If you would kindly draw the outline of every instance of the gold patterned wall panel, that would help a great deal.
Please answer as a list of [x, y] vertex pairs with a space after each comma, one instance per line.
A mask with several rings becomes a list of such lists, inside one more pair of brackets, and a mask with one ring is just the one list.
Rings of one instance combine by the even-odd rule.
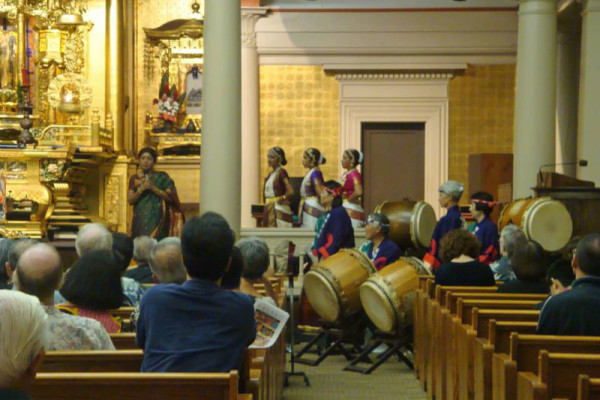
[[[470, 154], [487, 153], [513, 153], [513, 127], [514, 105], [515, 65], [470, 65], [464, 73], [456, 75], [450, 82], [449, 89], [449, 179], [453, 179], [464, 183], [466, 197], [470, 194], [468, 186], [468, 162]], [[463, 198], [463, 202], [469, 201]]]
[[307, 147], [317, 147], [328, 160], [321, 168], [326, 179], [338, 179], [339, 147], [339, 86], [334, 76], [325, 74], [321, 66], [260, 66], [260, 121], [261, 143], [261, 184], [269, 169], [266, 160], [266, 153], [272, 146], [280, 146], [285, 150], [288, 163], [286, 167], [289, 175], [295, 177], [305, 176], [306, 171], [302, 166], [302, 154]]

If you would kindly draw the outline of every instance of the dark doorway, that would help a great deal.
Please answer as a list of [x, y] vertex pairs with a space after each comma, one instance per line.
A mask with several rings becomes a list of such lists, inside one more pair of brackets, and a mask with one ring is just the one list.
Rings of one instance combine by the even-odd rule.
[[404, 199], [417, 200], [424, 200], [424, 149], [425, 123], [363, 123], [361, 127], [362, 147], [364, 153], [363, 172], [364, 187], [363, 204], [366, 213], [371, 213], [378, 204], [386, 200], [400, 200]]

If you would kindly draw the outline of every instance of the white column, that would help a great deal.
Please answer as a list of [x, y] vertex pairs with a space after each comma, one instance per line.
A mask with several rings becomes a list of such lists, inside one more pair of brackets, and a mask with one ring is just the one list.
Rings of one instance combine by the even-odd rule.
[[578, 150], [579, 158], [589, 160], [589, 166], [578, 169], [578, 177], [581, 179], [595, 181], [598, 185], [600, 181], [600, 160], [598, 153], [600, 146], [600, 112], [598, 107], [600, 103], [600, 0], [587, 0], [584, 4], [582, 34], [579, 104], [579, 121]]
[[[577, 138], [579, 67], [579, 60], [580, 56], [578, 35], [569, 31], [562, 31], [559, 27], [558, 38], [557, 67], [557, 74], [556, 78], [557, 86], [556, 125], [556, 141], [555, 160], [556, 164], [577, 161]], [[572, 177], [576, 177], [576, 165], [556, 166], [556, 171]]]
[[257, 226], [251, 214], [251, 205], [260, 203], [261, 199], [260, 192], [260, 125], [259, 92], [259, 61], [256, 43], [255, 25], [259, 18], [265, 15], [268, 10], [263, 8], [242, 8], [242, 33], [241, 66], [242, 86], [241, 93], [242, 97], [241, 120], [242, 145], [241, 164], [241, 225], [248, 228]]
[[214, 211], [223, 215], [228, 221], [232, 229], [238, 233], [240, 228], [241, 159], [241, 97], [241, 33], [240, 0], [212, 0], [205, 3], [205, 30], [204, 95], [200, 200], [201, 212]]
[[521, 0], [519, 6], [518, 43], [517, 52], [517, 74], [515, 107], [513, 196], [517, 198], [532, 195], [530, 188], [535, 186], [538, 168], [543, 164], [553, 163], [555, 158], [556, 67], [557, 25], [556, 17], [557, 9], [556, 0]]

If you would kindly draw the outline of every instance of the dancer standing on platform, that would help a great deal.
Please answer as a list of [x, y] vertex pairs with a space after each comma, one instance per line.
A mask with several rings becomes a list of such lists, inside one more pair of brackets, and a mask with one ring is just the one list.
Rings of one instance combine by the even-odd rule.
[[129, 181], [128, 200], [129, 204], [134, 206], [131, 237], [148, 236], [158, 240], [170, 236], [180, 236], [184, 220], [174, 182], [167, 173], [154, 170], [154, 166], [157, 161], [158, 155], [156, 151], [148, 146], [138, 152], [139, 168], [135, 175], [131, 176]]
[[365, 228], [366, 237], [367, 241], [361, 246], [360, 251], [366, 254], [378, 270], [394, 262], [400, 258], [401, 254], [400, 250], [394, 242], [388, 238], [390, 227], [390, 220], [383, 214], [376, 213], [369, 215]]
[[464, 188], [463, 184], [459, 182], [450, 180], [446, 182], [439, 187], [439, 200], [440, 206], [447, 209], [447, 213], [438, 222], [433, 233], [430, 246], [424, 258], [425, 266], [433, 272], [437, 270], [441, 264], [441, 260], [439, 254], [439, 249], [442, 238], [451, 230], [463, 228], [464, 224], [458, 205], [459, 200], [462, 195]]
[[360, 228], [364, 226], [365, 220], [365, 214], [361, 204], [361, 198], [363, 193], [362, 184], [362, 180], [360, 172], [355, 168], [364, 161], [362, 153], [354, 149], [348, 149], [343, 153], [342, 166], [347, 171], [340, 177], [340, 183], [343, 188], [343, 205], [351, 219], [353, 228]]
[[493, 209], [494, 203], [492, 194], [482, 191], [478, 191], [471, 196], [470, 201], [470, 211], [473, 218], [477, 221], [475, 226], [473, 232], [480, 242], [481, 247], [479, 261], [483, 262], [489, 265], [499, 258], [499, 236], [497, 226], [489, 217]]
[[321, 192], [321, 188], [324, 182], [323, 175], [318, 165], [324, 164], [326, 160], [318, 149], [314, 148], [308, 148], [304, 153], [302, 161], [304, 167], [309, 169], [302, 182], [301, 187], [301, 201], [298, 214], [301, 222], [301, 226], [307, 228], [314, 228], [318, 219], [325, 211], [319, 200], [319, 196]]
[[279, 147], [273, 147], [268, 151], [267, 158], [269, 167], [273, 168], [265, 180], [264, 189], [264, 195], [265, 205], [263, 226], [268, 227], [292, 227], [292, 213], [289, 200], [294, 191], [290, 184], [287, 171], [283, 168], [287, 163], [283, 149]]

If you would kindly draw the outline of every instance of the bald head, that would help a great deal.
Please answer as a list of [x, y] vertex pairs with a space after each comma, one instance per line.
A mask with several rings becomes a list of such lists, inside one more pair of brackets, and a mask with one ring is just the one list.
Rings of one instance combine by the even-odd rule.
[[76, 251], [80, 258], [81, 257], [90, 252], [98, 250], [112, 250], [113, 240], [112, 235], [104, 225], [100, 223], [90, 223], [81, 227], [77, 235], [75, 243]]
[[53, 304], [54, 291], [58, 289], [62, 283], [63, 274], [60, 256], [54, 247], [41, 243], [29, 247], [19, 259], [15, 276], [15, 284], [18, 290], [37, 297], [45, 304]]
[[160, 283], [175, 283], [182, 284], [186, 279], [186, 271], [183, 262], [180, 241], [166, 240], [170, 238], [165, 238], [151, 250], [149, 263], [152, 271]]

